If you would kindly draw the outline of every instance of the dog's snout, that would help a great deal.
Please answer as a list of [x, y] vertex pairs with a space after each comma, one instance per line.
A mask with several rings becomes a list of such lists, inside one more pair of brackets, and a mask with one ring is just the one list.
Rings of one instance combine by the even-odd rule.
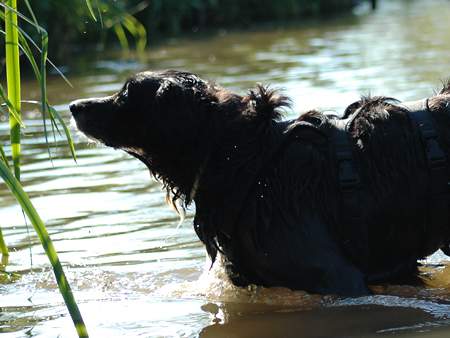
[[81, 111], [83, 111], [82, 110], [85, 104], [82, 102], [86, 100], [74, 100], [76, 101], [72, 101], [69, 105], [69, 110], [71, 111], [72, 115], [75, 115]]
[[100, 112], [106, 110], [111, 109], [111, 104], [113, 96], [106, 96], [108, 97], [94, 98], [80, 99], [73, 101], [69, 104], [69, 108], [73, 116], [76, 117], [76, 115], [81, 115], [80, 113]]

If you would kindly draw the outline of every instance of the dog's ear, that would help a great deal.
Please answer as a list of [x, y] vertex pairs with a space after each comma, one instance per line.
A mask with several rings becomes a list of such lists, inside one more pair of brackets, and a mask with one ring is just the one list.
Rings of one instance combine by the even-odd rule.
[[282, 119], [282, 108], [289, 108], [291, 105], [291, 100], [286, 96], [282, 95], [276, 90], [269, 87], [258, 84], [254, 90], [250, 90], [249, 94], [243, 99], [247, 104], [247, 110], [243, 113], [248, 116], [252, 116], [258, 119], [269, 121]]
[[179, 90], [178, 90], [181, 94], [181, 89], [173, 79], [169, 78], [163, 80], [156, 92], [155, 98], [160, 99], [166, 97], [169, 92], [171, 96], [173, 94], [175, 95], [178, 87]]

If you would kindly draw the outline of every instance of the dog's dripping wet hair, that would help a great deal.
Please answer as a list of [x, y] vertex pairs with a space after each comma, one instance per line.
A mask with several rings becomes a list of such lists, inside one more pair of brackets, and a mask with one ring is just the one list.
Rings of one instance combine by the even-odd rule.
[[183, 196], [177, 196], [176, 193], [172, 192], [171, 189], [166, 188], [166, 193], [165, 200], [168, 205], [173, 208], [176, 213], [177, 213], [179, 217], [179, 221], [177, 227], [178, 229], [184, 221], [186, 216], [186, 210], [185, 203], [182, 197]]
[[450, 78], [444, 81], [443, 82], [443, 87], [439, 93], [439, 94], [444, 95], [450, 95]]
[[279, 94], [279, 90], [258, 84], [254, 90], [250, 90], [248, 95], [243, 99], [248, 105], [248, 109], [243, 113], [249, 116], [257, 117], [263, 120], [281, 120], [284, 107], [285, 108], [290, 108], [292, 103], [289, 97]]

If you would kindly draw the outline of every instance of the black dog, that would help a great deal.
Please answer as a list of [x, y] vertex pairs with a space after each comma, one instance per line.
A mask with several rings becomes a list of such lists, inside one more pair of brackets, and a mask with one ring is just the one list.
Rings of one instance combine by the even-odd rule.
[[218, 252], [222, 253], [229, 277], [237, 285], [282, 286], [314, 292], [355, 296], [369, 293], [368, 284], [376, 282], [396, 282], [417, 273], [417, 260], [447, 246], [450, 239], [450, 223], [448, 219], [448, 167], [446, 162], [450, 148], [450, 85], [446, 85], [440, 93], [423, 102], [423, 107], [407, 107], [390, 98], [364, 98], [348, 107], [343, 120], [312, 110], [295, 120], [279, 122], [282, 108], [289, 106], [289, 99], [266, 87], [260, 86], [245, 96], [236, 95], [185, 71], [142, 72], [129, 79], [118, 93], [104, 98], [80, 100], [71, 103], [70, 108], [79, 129], [87, 135], [109, 146], [124, 150], [146, 164], [154, 176], [162, 182], [173, 202], [179, 200], [186, 206], [195, 201], [196, 210], [194, 228], [214, 262]]

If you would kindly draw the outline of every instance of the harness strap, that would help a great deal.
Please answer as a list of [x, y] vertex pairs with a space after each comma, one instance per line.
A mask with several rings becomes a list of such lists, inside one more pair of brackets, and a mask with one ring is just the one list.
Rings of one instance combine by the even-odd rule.
[[335, 124], [336, 128], [332, 135], [337, 165], [337, 172], [341, 197], [342, 209], [341, 220], [343, 220], [337, 235], [341, 237], [344, 252], [364, 271], [367, 271], [369, 263], [369, 253], [368, 230], [363, 219], [363, 211], [360, 207], [360, 192], [361, 180], [355, 164], [356, 162], [353, 157], [352, 145], [348, 131], [348, 127], [357, 113], [356, 111], [351, 117], [343, 120], [336, 119], [330, 120]]
[[[253, 173], [253, 177], [244, 181], [236, 183], [242, 192], [233, 197], [233, 204], [238, 206], [234, 211], [228, 212], [221, 217], [220, 221], [220, 226], [216, 225], [224, 236], [228, 238], [234, 233], [236, 224], [242, 213], [245, 210], [246, 202], [250, 196], [252, 189], [260, 178], [264, 176], [264, 172], [271, 169], [273, 165], [277, 161], [277, 157], [283, 153], [289, 143], [301, 139], [304, 132], [314, 133], [316, 138], [320, 139], [326, 144], [327, 137], [325, 133], [311, 123], [303, 121], [290, 120], [281, 122], [274, 122], [275, 131], [278, 135], [277, 142], [274, 146], [267, 150], [263, 158], [257, 167], [252, 169]], [[230, 203], [228, 198], [221, 203]], [[196, 212], [196, 218], [198, 219], [200, 213]], [[216, 208], [224, 210], [222, 206]], [[311, 136], [306, 139], [310, 140]]]
[[408, 115], [415, 125], [420, 134], [422, 143], [424, 147], [429, 173], [429, 187], [427, 203], [427, 219], [425, 232], [427, 235], [425, 247], [425, 251], [431, 253], [438, 247], [442, 246], [447, 239], [441, 237], [445, 233], [449, 223], [449, 193], [447, 173], [447, 160], [444, 152], [438, 142], [438, 134], [435, 126], [435, 122], [429, 110], [428, 103], [428, 99], [417, 101], [404, 103], [401, 105], [409, 111]]
[[[449, 223], [449, 210], [450, 194], [447, 175], [447, 161], [446, 156], [438, 142], [438, 135], [433, 118], [428, 107], [428, 99], [419, 101], [403, 103], [402, 107], [408, 110], [408, 116], [414, 124], [421, 138], [429, 172], [429, 188], [426, 198], [426, 219], [424, 223], [424, 231], [426, 235], [424, 249], [426, 255], [433, 253], [440, 246], [446, 255], [450, 255], [450, 247], [443, 236]], [[363, 211], [360, 207], [360, 200], [363, 196], [361, 192], [361, 182], [353, 155], [352, 145], [348, 128], [351, 122], [358, 114], [358, 110], [348, 118], [343, 120], [335, 119], [331, 120], [336, 128], [332, 135], [337, 166], [337, 172], [341, 197], [342, 209], [341, 220], [343, 224], [339, 230], [338, 236], [340, 236], [343, 244], [343, 250], [353, 259], [356, 264], [364, 269], [369, 268], [369, 245], [368, 230], [364, 220]]]

